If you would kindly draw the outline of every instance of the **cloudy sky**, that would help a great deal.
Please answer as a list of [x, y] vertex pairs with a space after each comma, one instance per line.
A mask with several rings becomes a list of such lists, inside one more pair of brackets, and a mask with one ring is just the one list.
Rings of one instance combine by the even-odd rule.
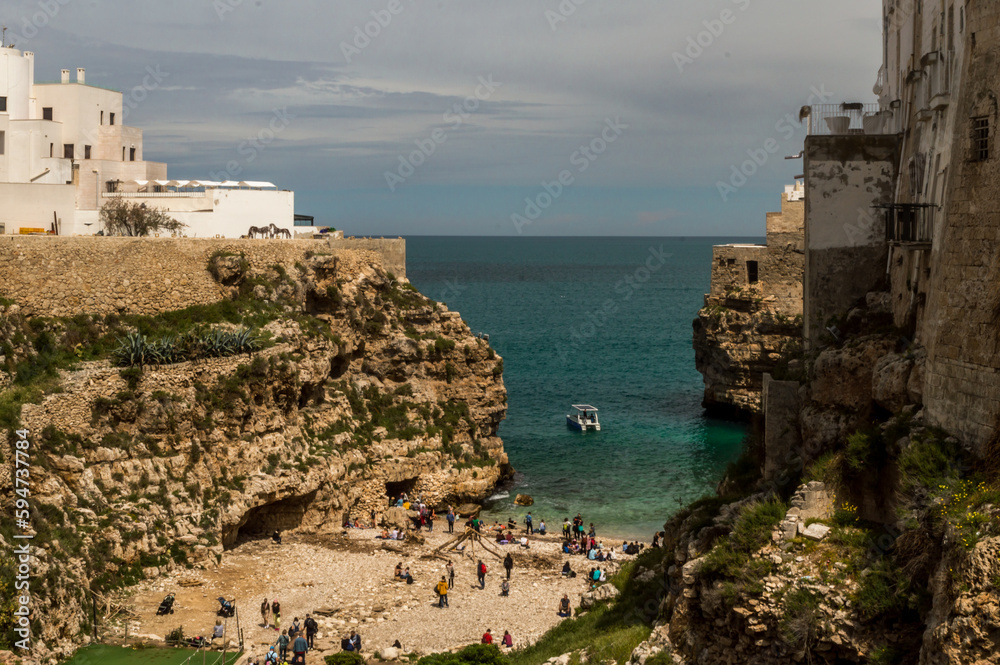
[[[354, 234], [762, 236], [765, 211], [777, 209], [781, 187], [801, 171], [801, 161], [783, 159], [800, 151], [805, 131], [791, 120], [806, 102], [875, 101], [871, 91], [880, 62], [880, 2], [863, 0], [284, 0], [3, 0], [0, 17], [16, 47], [36, 52], [36, 79], [58, 81], [59, 69], [87, 68], [87, 82], [124, 92], [128, 124], [145, 129], [145, 158], [169, 163], [171, 177], [267, 180], [296, 191], [296, 210]], [[732, 172], [754, 156], [762, 163], [744, 183]]]

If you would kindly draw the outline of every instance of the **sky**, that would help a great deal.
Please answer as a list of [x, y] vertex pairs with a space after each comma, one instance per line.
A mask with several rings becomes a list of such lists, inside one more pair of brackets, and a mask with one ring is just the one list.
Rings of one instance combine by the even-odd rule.
[[766, 211], [779, 209], [782, 188], [801, 172], [802, 161], [784, 159], [801, 151], [805, 131], [796, 118], [805, 104], [876, 100], [871, 90], [880, 64], [880, 2], [867, 0], [437, 0], [6, 0], [0, 6], [0, 23], [8, 26], [7, 43], [36, 53], [36, 81], [58, 81], [60, 69], [86, 68], [87, 83], [124, 92], [126, 124], [143, 129], [145, 159], [168, 162], [170, 178], [264, 180], [296, 192], [296, 211], [352, 235], [653, 236], [762, 236]]

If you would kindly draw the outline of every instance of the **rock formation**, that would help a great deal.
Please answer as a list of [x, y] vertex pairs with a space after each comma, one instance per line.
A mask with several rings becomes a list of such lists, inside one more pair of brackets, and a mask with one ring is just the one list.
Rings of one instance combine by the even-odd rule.
[[[238, 255], [214, 254], [208, 268], [229, 301], [151, 317], [95, 317], [27, 322], [13, 303], [0, 314], [0, 329], [10, 333], [5, 344], [6, 382], [26, 383], [32, 364], [69, 361], [57, 368], [50, 364], [52, 380], [30, 395], [15, 385], [4, 396], [20, 408], [19, 425], [29, 430], [33, 450], [31, 480], [37, 550], [34, 573], [34, 654], [66, 654], [87, 637], [92, 596], [104, 609], [113, 604], [115, 588], [181, 566], [213, 566], [236, 542], [290, 529], [322, 535], [355, 518], [368, 522], [387, 508], [387, 495], [404, 491], [433, 505], [483, 500], [510, 471], [497, 431], [506, 409], [501, 358], [454, 313], [383, 271], [375, 254], [345, 251], [335, 255], [310, 255], [292, 264], [257, 269]], [[72, 354], [48, 353], [38, 339], [87, 359], [128, 330], [140, 330], [153, 341], [161, 329], [167, 337], [189, 321], [192, 329], [232, 329], [232, 319], [254, 324], [265, 348], [249, 355], [204, 357], [184, 362], [121, 369], [105, 359], [73, 362]], [[4, 514], [12, 512], [11, 442], [5, 442], [0, 482]], [[0, 534], [6, 552], [11, 533]]]

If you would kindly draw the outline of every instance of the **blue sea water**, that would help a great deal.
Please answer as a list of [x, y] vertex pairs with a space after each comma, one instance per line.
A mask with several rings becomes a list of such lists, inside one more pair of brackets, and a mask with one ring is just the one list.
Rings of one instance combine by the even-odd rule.
[[[695, 368], [691, 325], [709, 287], [713, 243], [754, 241], [746, 238], [541, 238], [413, 237], [407, 238], [407, 277], [422, 293], [458, 311], [473, 330], [490, 334], [490, 343], [504, 359], [504, 378], [508, 393], [508, 414], [499, 431], [517, 477], [487, 505], [486, 519], [522, 518], [529, 511], [551, 529], [579, 513], [605, 538], [649, 540], [679, 506], [713, 491], [727, 464], [738, 456], [745, 428], [740, 424], [706, 418], [701, 407], [703, 382]], [[602, 432], [580, 433], [567, 428], [565, 417], [574, 402], [599, 407]], [[532, 494], [535, 504], [529, 509], [512, 505], [516, 493]]]

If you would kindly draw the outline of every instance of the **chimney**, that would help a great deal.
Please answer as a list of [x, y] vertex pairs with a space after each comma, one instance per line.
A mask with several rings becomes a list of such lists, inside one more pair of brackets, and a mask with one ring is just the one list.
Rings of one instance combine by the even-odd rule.
[[70, 82], [70, 71], [67, 69], [63, 69], [61, 72], [61, 83], [66, 84]]
[[77, 68], [77, 84], [85, 84], [85, 68]]

